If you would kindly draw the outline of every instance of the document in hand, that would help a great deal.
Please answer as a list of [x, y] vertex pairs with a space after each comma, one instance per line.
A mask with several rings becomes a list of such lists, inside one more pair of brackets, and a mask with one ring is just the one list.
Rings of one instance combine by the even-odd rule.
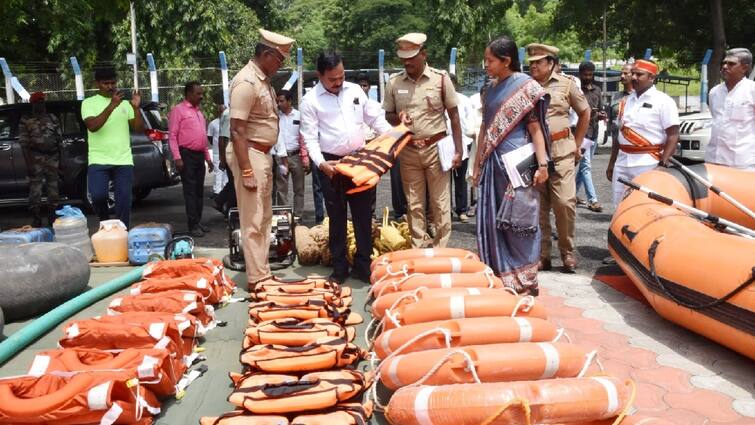
[[[453, 157], [456, 152], [456, 150], [452, 135], [448, 135], [437, 142], [438, 152], [440, 162], [443, 172], [448, 171], [451, 169]], [[466, 144], [462, 142], [462, 160], [467, 159], [468, 157], [468, 148]]]
[[528, 143], [523, 146], [514, 150], [501, 155], [505, 169], [513, 188], [524, 187], [530, 186], [533, 180], [534, 174], [538, 166], [533, 144]]
[[581, 151], [584, 155], [585, 152], [590, 152], [592, 151], [592, 147], [595, 142], [589, 138], [585, 137], [583, 140], [583, 142], [580, 147]]

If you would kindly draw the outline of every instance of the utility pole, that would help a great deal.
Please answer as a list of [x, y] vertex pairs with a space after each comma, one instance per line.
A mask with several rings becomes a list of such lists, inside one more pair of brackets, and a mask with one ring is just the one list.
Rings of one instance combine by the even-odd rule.
[[131, 32], [132, 49], [133, 59], [133, 86], [134, 90], [139, 91], [138, 70], [136, 56], [137, 52], [136, 31], [136, 23], [134, 3], [132, 0], [130, 3], [130, 10]]
[[607, 91], [607, 59], [606, 61], [607, 53], [607, 6], [604, 6], [603, 23], [603, 61], [602, 59], [603, 65], [603, 73], [602, 92], [604, 96]]

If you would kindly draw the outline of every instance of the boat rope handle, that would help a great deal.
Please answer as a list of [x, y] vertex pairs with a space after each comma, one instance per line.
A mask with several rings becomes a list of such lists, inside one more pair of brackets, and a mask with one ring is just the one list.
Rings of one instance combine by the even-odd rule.
[[515, 289], [507, 286], [504, 286], [502, 289], [507, 292], [510, 293], [515, 296], [519, 296], [519, 292], [518, 294]]
[[625, 384], [631, 387], [630, 397], [626, 405], [619, 415], [616, 418], [612, 425], [619, 425], [632, 408], [636, 397], [637, 388], [635, 382], [630, 379], [626, 381], [625, 380]]
[[449, 352], [442, 358], [423, 376], [419, 380], [412, 384], [408, 385], [408, 387], [418, 386], [422, 384], [439, 370], [446, 362], [450, 360], [453, 355], [458, 354], [463, 356], [466, 364], [466, 368], [472, 375], [473, 380], [478, 384], [482, 383], [479, 377], [473, 360], [469, 354], [462, 349], [458, 349]]
[[589, 368], [594, 361], [599, 367], [602, 373], [604, 370], [603, 365], [599, 361], [597, 357], [598, 351], [594, 350], [587, 354], [585, 362], [581, 370], [576, 377], [579, 378], [583, 377]]
[[481, 423], [481, 425], [490, 425], [494, 423], [509, 407], [516, 406], [520, 407], [523, 411], [525, 416], [525, 425], [531, 425], [531, 409], [529, 403], [526, 399], [514, 399], [509, 402], [498, 409], [495, 414], [490, 417]]
[[569, 337], [566, 333], [565, 329], [562, 327], [557, 330], [557, 333], [555, 337], [550, 341], [552, 342], [556, 342], [560, 340], [562, 336], [563, 337], [567, 337], [566, 338], [570, 343], [571, 341]]
[[444, 328], [437, 327], [423, 332], [416, 335], [392, 352], [381, 361], [384, 362], [389, 359], [394, 357], [404, 350], [420, 340], [428, 336], [436, 333], [440, 333], [444, 336], [445, 348], [451, 348], [451, 335], [450, 331]]
[[648, 250], [648, 257], [650, 273], [655, 282], [668, 297], [679, 305], [695, 310], [701, 310], [715, 307], [722, 304], [735, 295], [743, 290], [755, 281], [755, 266], [752, 267], [750, 277], [730, 292], [722, 297], [705, 304], [693, 304], [685, 301], [672, 294], [662, 279], [658, 276], [655, 265], [655, 257], [659, 246], [663, 239], [662, 237], [654, 240]]
[[393, 281], [386, 285], [377, 285], [377, 282], [373, 285], [368, 292], [368, 299], [374, 295], [375, 288], [380, 287], [380, 291], [375, 298], [378, 298], [384, 294], [384, 292], [388, 286], [392, 286], [395, 291], [399, 291], [402, 284], [409, 279], [415, 276], [424, 275], [424, 273], [408, 273], [397, 281]]
[[516, 317], [521, 307], [523, 312], [529, 312], [531, 308], [535, 305], [535, 298], [530, 295], [523, 297], [519, 300], [517, 302], [511, 314], [511, 317]]

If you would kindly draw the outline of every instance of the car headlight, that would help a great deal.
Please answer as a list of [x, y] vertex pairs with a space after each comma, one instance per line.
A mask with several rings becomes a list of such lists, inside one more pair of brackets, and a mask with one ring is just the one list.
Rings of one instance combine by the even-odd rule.
[[699, 120], [701, 121], [697, 121], [692, 127], [693, 132], [698, 130], [707, 129], [712, 127], [712, 120]]

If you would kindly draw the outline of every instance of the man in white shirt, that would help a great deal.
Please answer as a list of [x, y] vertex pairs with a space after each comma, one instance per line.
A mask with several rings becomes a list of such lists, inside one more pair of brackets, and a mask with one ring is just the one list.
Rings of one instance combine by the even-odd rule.
[[309, 160], [303, 160], [301, 155], [300, 136], [299, 130], [300, 126], [300, 112], [292, 106], [293, 95], [290, 91], [284, 90], [277, 94], [277, 102], [279, 109], [279, 127], [278, 140], [273, 153], [279, 166], [276, 172], [276, 191], [274, 195], [277, 199], [277, 205], [288, 205], [288, 179], [291, 175], [294, 196], [293, 207], [293, 214], [298, 222], [302, 216], [304, 205], [304, 182], [305, 174], [309, 168]]
[[[454, 74], [451, 79], [456, 89], [456, 94], [458, 102], [459, 120], [462, 132], [462, 143], [464, 146], [461, 165], [456, 169], [451, 172], [451, 182], [453, 187], [454, 199], [454, 210], [460, 222], [467, 223], [469, 219], [467, 214], [469, 207], [468, 198], [468, 189], [466, 177], [468, 167], [470, 146], [473, 141], [473, 136], [477, 129], [473, 129], [473, 125], [471, 122], [474, 118], [470, 99], [458, 90], [459, 85], [456, 77]], [[451, 123], [447, 113], [446, 116], [447, 128], [451, 129]]]
[[658, 165], [667, 165], [669, 159], [675, 151], [678, 140], [680, 123], [677, 106], [669, 96], [655, 88], [654, 83], [659, 69], [654, 62], [647, 60], [636, 60], [632, 72], [632, 78], [635, 91], [623, 99], [619, 107], [619, 152], [612, 152], [608, 167], [613, 170], [612, 177], [613, 201], [615, 207], [622, 200], [626, 187], [617, 180], [621, 177], [631, 180], [640, 174], [654, 168]]
[[223, 188], [228, 181], [227, 176], [225, 171], [220, 169], [219, 136], [220, 138], [220, 117], [226, 109], [221, 95], [215, 97], [216, 113], [216, 118], [211, 121], [207, 129], [207, 133], [208, 141], [211, 147], [214, 179], [213, 184], [212, 197], [214, 198]]
[[755, 82], [746, 78], [752, 70], [752, 53], [746, 48], [736, 48], [728, 51], [721, 67], [721, 74], [724, 81], [713, 88], [709, 94], [709, 103], [712, 120], [711, 138], [707, 147], [705, 158], [706, 162], [729, 166], [750, 171], [755, 171]]
[[345, 72], [341, 56], [334, 52], [324, 52], [319, 54], [316, 61], [319, 83], [303, 97], [301, 104], [301, 133], [313, 164], [313, 171], [318, 173], [329, 219], [329, 245], [333, 260], [333, 271], [331, 278], [343, 283], [349, 274], [349, 266], [346, 255], [347, 203], [351, 213], [357, 247], [351, 276], [369, 284], [370, 266], [370, 256], [372, 251], [371, 221], [371, 198], [375, 196], [375, 188], [347, 196], [346, 191], [354, 187], [351, 179], [336, 172], [335, 166], [341, 158], [361, 148], [366, 143], [362, 123], [366, 124], [378, 134], [383, 134], [392, 128], [385, 119], [382, 109], [367, 101], [367, 97], [358, 85], [345, 81]]

